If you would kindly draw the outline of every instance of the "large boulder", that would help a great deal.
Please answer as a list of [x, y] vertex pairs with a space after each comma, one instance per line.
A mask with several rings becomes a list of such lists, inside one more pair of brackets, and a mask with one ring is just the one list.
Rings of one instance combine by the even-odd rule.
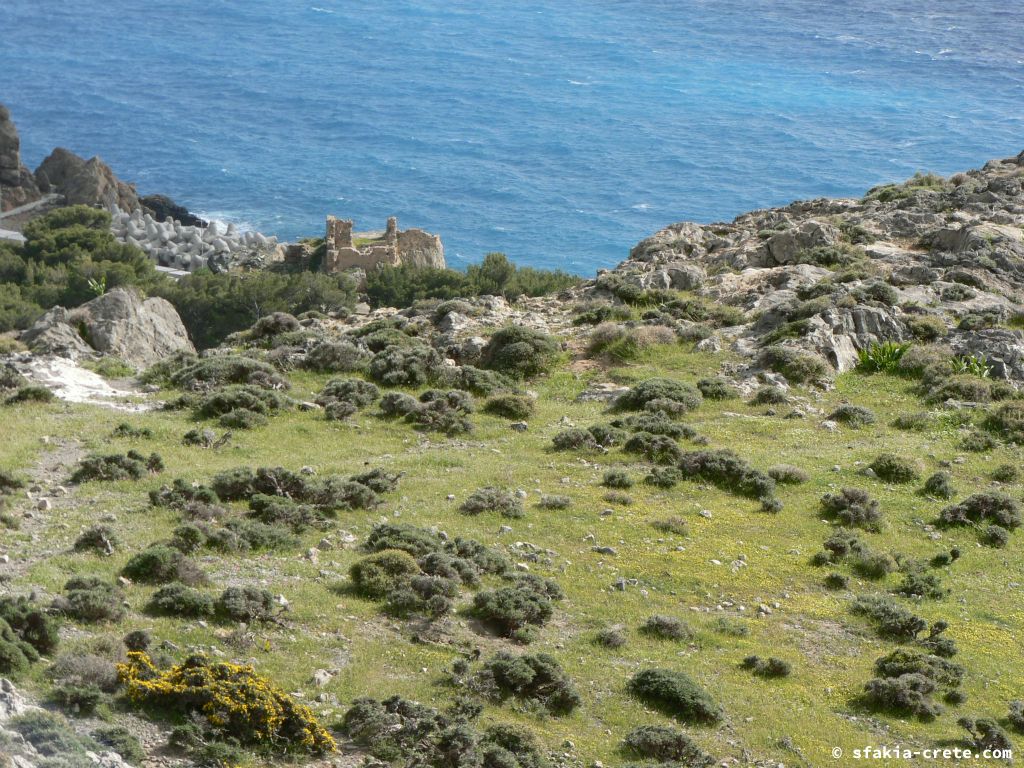
[[206, 228], [210, 223], [193, 214], [186, 208], [176, 203], [170, 198], [164, 195], [155, 194], [142, 197], [139, 201], [144, 211], [150, 213], [157, 222], [176, 221], [182, 225], [202, 228]]
[[822, 356], [840, 373], [854, 368], [858, 361], [858, 350], [869, 349], [872, 345], [892, 341], [903, 341], [909, 338], [909, 333], [905, 325], [892, 308], [879, 306], [863, 305], [850, 308], [831, 308], [809, 320], [809, 329], [802, 339], [802, 345], [813, 350]]
[[33, 175], [21, 162], [20, 151], [20, 137], [8, 109], [0, 103], [0, 212], [11, 210], [22, 205], [38, 200], [41, 196]]
[[801, 223], [797, 227], [780, 232], [767, 240], [767, 250], [774, 264], [781, 265], [793, 264], [802, 251], [821, 246], [833, 245], [840, 241], [840, 233], [838, 229], [828, 222], [811, 219]]
[[118, 209], [130, 211], [141, 206], [134, 186], [119, 180], [110, 168], [97, 157], [86, 160], [67, 149], [57, 147], [43, 162], [36, 171], [35, 178], [40, 189], [45, 192], [60, 193], [69, 205], [83, 204], [103, 207], [111, 211]]
[[101, 354], [115, 356], [136, 367], [146, 367], [173, 353], [181, 351], [195, 351], [179, 316], [172, 305], [162, 298], [143, 298], [137, 291], [127, 288], [117, 288], [74, 309], [54, 307], [30, 328], [22, 333], [21, 338], [33, 351], [77, 359]]

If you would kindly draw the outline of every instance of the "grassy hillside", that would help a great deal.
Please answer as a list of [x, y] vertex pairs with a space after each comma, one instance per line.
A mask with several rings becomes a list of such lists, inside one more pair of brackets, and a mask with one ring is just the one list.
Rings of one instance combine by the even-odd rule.
[[[280, 550], [232, 555], [201, 548], [193, 557], [210, 579], [201, 590], [215, 597], [228, 585], [260, 585], [289, 605], [278, 622], [250, 624], [151, 616], [145, 607], [157, 587], [134, 583], [124, 589], [129, 609], [121, 620], [94, 624], [66, 622], [60, 653], [94, 653], [132, 630], [147, 628], [178, 660], [192, 649], [253, 665], [285, 691], [301, 693], [327, 726], [336, 726], [353, 698], [398, 695], [440, 708], [457, 698], [449, 673], [457, 659], [505, 651], [553, 655], [574, 682], [583, 703], [568, 716], [550, 716], [533, 704], [488, 701], [480, 721], [524, 724], [561, 763], [623, 765], [622, 739], [639, 724], [681, 724], [639, 702], [626, 688], [635, 672], [654, 667], [687, 672], [723, 708], [720, 723], [681, 725], [708, 755], [742, 764], [851, 764], [831, 758], [832, 750], [899, 744], [920, 748], [964, 738], [958, 716], [1004, 718], [1010, 701], [1024, 696], [1024, 662], [1019, 651], [1024, 611], [1014, 596], [1024, 581], [1021, 535], [1012, 533], [1004, 549], [981, 545], [976, 529], [935, 526], [941, 509], [975, 492], [997, 489], [1021, 499], [1020, 481], [997, 483], [991, 475], [1002, 464], [1021, 465], [1021, 447], [1002, 443], [985, 452], [964, 451], [965, 423], [982, 417], [970, 411], [934, 410], [921, 431], [894, 428], [895, 417], [930, 410], [917, 393], [917, 381], [890, 374], [845, 373], [830, 391], [794, 388], [786, 405], [751, 405], [748, 398], [708, 399], [680, 420], [708, 442], [681, 441], [683, 451], [730, 448], [760, 471], [784, 463], [806, 471], [807, 482], [777, 486], [782, 511], [763, 512], [761, 502], [691, 479], [665, 490], [641, 482], [652, 465], [625, 451], [553, 451], [552, 439], [559, 431], [611, 420], [605, 403], [576, 401], [590, 382], [634, 383], [662, 376], [690, 383], [718, 373], [729, 353], [702, 354], [687, 343], [649, 346], [623, 366], [565, 360], [553, 372], [529, 383], [538, 400], [527, 432], [512, 431], [507, 419], [475, 411], [472, 433], [450, 438], [375, 416], [373, 406], [344, 421], [327, 421], [321, 411], [288, 410], [256, 430], [238, 429], [223, 448], [186, 447], [181, 438], [188, 430], [209, 425], [180, 410], [127, 415], [91, 405], [21, 404], [4, 407], [0, 467], [37, 484], [53, 508], [44, 511], [19, 495], [9, 506], [21, 529], [4, 531], [1, 550], [8, 555], [6, 591], [57, 595], [71, 576], [87, 574], [114, 580], [131, 556], [153, 542], [168, 539], [183, 520], [179, 511], [151, 506], [146, 494], [177, 478], [207, 484], [216, 473], [238, 467], [312, 467], [318, 475], [351, 475], [375, 466], [403, 474], [397, 489], [376, 509], [341, 512], [330, 529], [305, 531], [297, 544]], [[566, 594], [531, 644], [523, 647], [488, 630], [470, 612], [474, 589], [462, 589], [453, 614], [436, 620], [390, 614], [381, 602], [354, 595], [348, 573], [373, 525], [382, 521], [410, 524], [472, 538], [506, 552], [517, 568], [555, 580]], [[884, 593], [929, 623], [944, 619], [959, 651], [952, 661], [963, 665], [965, 699], [931, 720], [868, 706], [862, 698], [877, 659], [898, 647], [849, 608], [856, 595]], [[820, 497], [843, 488], [862, 488], [881, 504], [881, 530], [855, 532], [874, 552], [898, 554], [901, 567], [880, 579], [863, 578], [848, 560], [820, 567], [811, 563], [837, 524], [823, 516]], [[52, 463], [130, 449], [160, 453], [166, 468], [139, 481], [68, 483], [73, 468]], [[525, 516], [509, 520], [494, 512], [466, 516], [458, 508], [474, 490], [486, 486], [524, 490]], [[862, 472], [883, 451], [914, 461], [921, 476], [908, 484], [889, 484]], [[893, 595], [916, 562], [950, 591], [938, 600]], [[105, 521], [123, 545], [110, 557], [71, 549], [81, 531]], [[828, 428], [821, 422], [843, 404], [865, 406], [876, 416], [873, 424]], [[751, 655], [780, 658], [792, 666], [789, 676], [765, 679], [740, 666]], [[658, 639], [640, 630], [651, 615], [673, 616], [686, 623], [681, 639]], [[293, 398], [310, 401], [331, 376], [292, 371]], [[922, 494], [923, 480], [942, 468], [949, 472], [956, 492], [949, 502]], [[624, 469], [636, 483], [612, 498], [601, 480], [608, 469]], [[628, 640], [616, 649], [596, 643], [599, 632], [623, 624]], [[45, 665], [34, 665], [25, 682], [42, 693], [49, 687]], [[130, 707], [115, 697], [99, 712], [123, 722]], [[150, 437], [111, 437], [121, 422], [152, 431]], [[542, 494], [571, 497], [565, 509], [538, 508]], [[955, 546], [963, 554], [947, 566], [926, 565]], [[848, 577], [846, 586], [826, 587], [830, 572]], [[315, 670], [334, 671], [322, 687], [311, 682]], [[876, 764], [925, 765], [933, 761], [917, 758]], [[484, 576], [482, 588], [499, 584], [498, 576]]]

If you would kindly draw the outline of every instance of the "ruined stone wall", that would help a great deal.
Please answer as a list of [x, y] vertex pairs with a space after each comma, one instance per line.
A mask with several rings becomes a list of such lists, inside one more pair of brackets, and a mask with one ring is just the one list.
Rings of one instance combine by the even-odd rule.
[[355, 245], [352, 232], [353, 224], [352, 220], [340, 220], [330, 215], [327, 219], [326, 237], [326, 252], [322, 267], [324, 272], [333, 273], [353, 268], [371, 270], [382, 265], [395, 266], [402, 264], [411, 264], [415, 266], [444, 268], [445, 264], [442, 245], [440, 237], [417, 229], [399, 231], [396, 217], [389, 217], [384, 235], [380, 239], [362, 246]]

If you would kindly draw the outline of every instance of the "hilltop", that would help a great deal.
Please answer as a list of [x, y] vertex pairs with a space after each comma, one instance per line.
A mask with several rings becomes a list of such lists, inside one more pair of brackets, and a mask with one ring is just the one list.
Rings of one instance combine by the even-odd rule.
[[[69, 765], [95, 765], [108, 747], [132, 765], [268, 764], [481, 766], [846, 765], [863, 745], [1006, 750], [1024, 733], [1024, 664], [1016, 650], [1024, 617], [1010, 597], [1024, 584], [1020, 537], [1024, 432], [1024, 154], [946, 179], [926, 174], [849, 200], [815, 200], [747, 214], [729, 223], [671, 225], [638, 244], [618, 267], [544, 295], [519, 297], [500, 259], [464, 278], [480, 295], [444, 295], [446, 272], [394, 270], [292, 312], [268, 310], [246, 328], [208, 344], [195, 336], [198, 293], [169, 292], [141, 279], [36, 318], [20, 341], [5, 336], [0, 474], [3, 522], [0, 674], [15, 679], [0, 698], [0, 736], [38, 766], [57, 749]], [[28, 269], [36, 254], [73, 272], [82, 257], [53, 243], [109, 242], [109, 220], [72, 211], [43, 221], [23, 248], [7, 247], [5, 264]], [[94, 377], [114, 392], [103, 404], [65, 400], [59, 381], [39, 374], [48, 364]], [[8, 719], [22, 697], [61, 714]], [[217, 278], [241, 286], [271, 279], [259, 270]], [[382, 306], [387, 293], [413, 296], [407, 307]], [[928, 765], [921, 754], [879, 765]]]

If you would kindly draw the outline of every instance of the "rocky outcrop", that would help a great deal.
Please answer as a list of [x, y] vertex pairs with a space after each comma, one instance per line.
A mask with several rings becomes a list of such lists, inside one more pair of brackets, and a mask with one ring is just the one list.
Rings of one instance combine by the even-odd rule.
[[67, 149], [57, 147], [43, 162], [36, 171], [35, 178], [41, 191], [57, 193], [64, 197], [68, 205], [80, 204], [103, 207], [109, 210], [133, 210], [139, 207], [139, 200], [133, 185], [120, 181], [109, 167], [97, 157], [86, 160]]
[[42, 196], [33, 175], [21, 162], [20, 149], [20, 137], [9, 111], [4, 105], [0, 104], [0, 212], [8, 211], [37, 200]]
[[178, 314], [170, 303], [160, 298], [144, 298], [133, 289], [117, 288], [72, 310], [61, 307], [52, 308], [30, 328], [21, 334], [21, 340], [37, 353], [51, 354], [76, 360], [101, 355], [115, 356], [136, 367], [146, 367], [173, 353], [181, 351], [195, 351]]
[[745, 310], [747, 322], [720, 329], [702, 343], [707, 349], [728, 348], [754, 360], [766, 345], [780, 342], [815, 352], [841, 372], [856, 364], [858, 352], [882, 341], [899, 342], [941, 335], [957, 354], [984, 356], [994, 376], [1024, 381], [1024, 333], [1020, 329], [1024, 311], [1024, 157], [1023, 153], [947, 179], [927, 178], [876, 188], [861, 199], [799, 201], [784, 207], [747, 213], [728, 223], [674, 223], [637, 244], [626, 261], [576, 292], [578, 299], [616, 302], [641, 290], [683, 290]]
[[193, 214], [186, 208], [176, 203], [169, 197], [157, 194], [143, 197], [139, 200], [144, 212], [150, 214], [157, 222], [176, 221], [182, 225], [202, 228], [206, 228], [210, 223]]

